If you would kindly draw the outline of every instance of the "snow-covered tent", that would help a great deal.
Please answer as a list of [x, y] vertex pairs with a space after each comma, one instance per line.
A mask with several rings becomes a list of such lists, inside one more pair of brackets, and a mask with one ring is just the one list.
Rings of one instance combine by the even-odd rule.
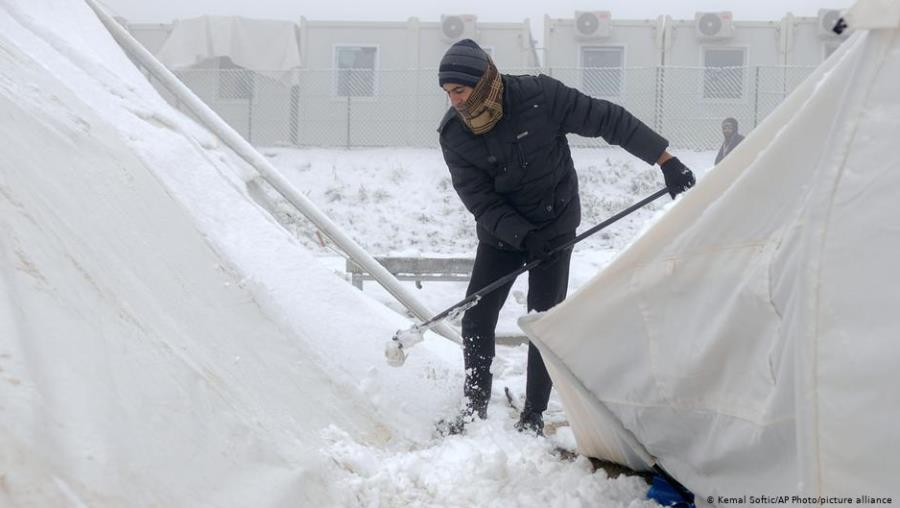
[[[766, 495], [852, 496], [858, 504], [865, 496], [898, 498], [900, 466], [900, 283], [900, 156], [900, 3], [888, 0], [860, 0], [845, 17], [856, 33], [771, 115], [737, 149], [616, 260], [567, 301], [545, 314], [526, 316], [519, 322], [544, 352], [572, 422], [581, 452], [641, 467], [641, 459], [626, 446], [633, 435], [668, 472], [699, 495], [735, 498]], [[756, 498], [766, 505], [776, 500]]]
[[220, 141], [166, 104], [124, 54], [85, 3], [23, 0], [0, 3], [0, 506], [340, 506], [350, 501], [334, 480], [342, 466], [323, 452], [329, 433], [349, 433], [361, 444], [379, 445], [391, 440], [431, 436], [431, 419], [456, 405], [459, 369], [425, 347], [400, 371], [383, 363], [383, 340], [408, 323], [336, 277], [248, 197], [247, 183], [254, 175]]

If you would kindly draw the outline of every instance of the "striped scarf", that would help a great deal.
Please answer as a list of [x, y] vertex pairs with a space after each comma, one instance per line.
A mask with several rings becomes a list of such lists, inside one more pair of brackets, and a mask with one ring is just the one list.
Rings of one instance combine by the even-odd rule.
[[487, 67], [470, 96], [459, 111], [460, 117], [466, 125], [474, 134], [479, 135], [488, 132], [503, 117], [502, 98], [503, 85], [501, 77], [494, 63], [489, 59]]

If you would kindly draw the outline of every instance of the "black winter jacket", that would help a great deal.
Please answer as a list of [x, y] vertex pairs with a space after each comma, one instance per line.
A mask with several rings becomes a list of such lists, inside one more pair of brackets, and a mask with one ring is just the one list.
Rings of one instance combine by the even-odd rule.
[[611, 144], [617, 145], [650, 164], [654, 164], [668, 145], [667, 141], [618, 105], [588, 96], [548, 76], [522, 76], [502, 75], [504, 86], [503, 117], [489, 132], [477, 136], [467, 128], [452, 107], [444, 117], [439, 128], [441, 147], [453, 184], [463, 203], [476, 219], [478, 239], [504, 249], [521, 249], [523, 240], [530, 231], [539, 230], [549, 238], [576, 231], [581, 217], [577, 178], [566, 135], [572, 133], [590, 137], [601, 137]]

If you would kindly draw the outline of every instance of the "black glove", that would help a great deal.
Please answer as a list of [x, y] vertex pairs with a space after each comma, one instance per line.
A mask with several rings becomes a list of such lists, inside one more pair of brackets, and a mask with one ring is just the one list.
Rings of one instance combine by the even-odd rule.
[[667, 189], [673, 199], [679, 194], [692, 187], [695, 183], [695, 178], [692, 172], [676, 157], [672, 157], [663, 163], [661, 167]]
[[528, 253], [529, 260], [544, 259], [548, 257], [552, 249], [552, 244], [537, 231], [533, 231], [526, 236], [523, 242], [523, 246]]

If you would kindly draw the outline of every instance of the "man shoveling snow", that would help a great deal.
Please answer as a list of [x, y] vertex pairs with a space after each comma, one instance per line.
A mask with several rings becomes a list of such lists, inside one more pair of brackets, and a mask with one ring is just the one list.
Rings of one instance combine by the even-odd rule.
[[[439, 125], [440, 143], [455, 189], [464, 205], [475, 217], [479, 242], [467, 295], [472, 295], [499, 278], [537, 259], [542, 261], [529, 271], [528, 311], [545, 311], [565, 299], [572, 248], [559, 248], [573, 241], [581, 216], [577, 179], [566, 136], [570, 133], [603, 138], [612, 145], [619, 145], [648, 164], [660, 164], [671, 197], [689, 189], [695, 182], [692, 172], [666, 150], [669, 142], [618, 105], [590, 97], [548, 76], [516, 76], [500, 74], [489, 56], [473, 40], [465, 39], [450, 47], [439, 65], [439, 83], [453, 104]], [[485, 295], [463, 315], [462, 326], [465, 372], [465, 406], [457, 417], [439, 424], [439, 432], [457, 434], [476, 417], [486, 419], [492, 381], [491, 364], [495, 354], [495, 329], [500, 311], [512, 286], [513, 280]], [[541, 434], [552, 382], [538, 350], [529, 344], [525, 403], [515, 428]]]

